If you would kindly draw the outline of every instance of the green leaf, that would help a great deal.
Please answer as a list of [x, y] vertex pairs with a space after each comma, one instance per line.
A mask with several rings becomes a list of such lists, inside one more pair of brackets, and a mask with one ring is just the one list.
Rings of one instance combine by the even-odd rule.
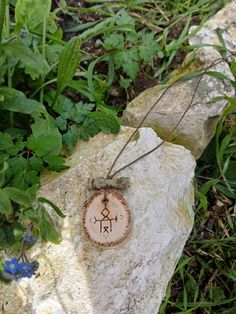
[[202, 208], [206, 211], [208, 207], [208, 201], [207, 197], [198, 191], [197, 190], [197, 194], [199, 198], [199, 203], [197, 209], [198, 209]]
[[38, 158], [34, 156], [28, 159], [29, 167], [34, 170], [38, 172], [41, 172], [44, 168], [42, 159]]
[[11, 187], [7, 187], [3, 189], [1, 189], [5, 192], [6, 192], [10, 200], [11, 200], [16, 203], [20, 205], [22, 205], [26, 207], [30, 207], [32, 205], [32, 201], [33, 201], [30, 195], [26, 192], [16, 188]]
[[157, 54], [160, 49], [154, 37], [155, 34], [153, 33], [146, 33], [142, 35], [142, 41], [140, 45], [139, 46], [139, 57], [146, 62], [152, 66], [153, 64], [153, 57]]
[[89, 137], [92, 137], [99, 133], [101, 130], [97, 125], [94, 120], [91, 119], [87, 117], [84, 122], [82, 127], [80, 129], [80, 138], [86, 141], [90, 140], [89, 139]]
[[[66, 110], [66, 112], [70, 112], [73, 108], [74, 105], [71, 99], [63, 95], [60, 95], [57, 99], [55, 103], [53, 105], [53, 110], [60, 114], [63, 114]], [[70, 116], [70, 115], [71, 114], [67, 115]]]
[[235, 78], [236, 76], [236, 61], [234, 61], [230, 64], [230, 68], [232, 73]]
[[236, 190], [234, 193], [229, 190], [228, 188], [223, 185], [218, 183], [217, 185], [216, 183], [216, 186], [217, 190], [223, 194], [224, 195], [230, 198], [235, 199], [236, 199]]
[[9, 134], [5, 134], [1, 132], [0, 133], [0, 150], [6, 151], [11, 148], [15, 146], [14, 145], [11, 137]]
[[135, 61], [131, 60], [127, 63], [124, 63], [122, 66], [123, 69], [126, 74], [133, 80], [135, 80], [136, 77], [139, 70], [139, 63]]
[[46, 217], [46, 211], [44, 207], [41, 207], [41, 216], [39, 222], [39, 229], [42, 240], [49, 241], [55, 244], [60, 244], [61, 240], [61, 236], [60, 234], [55, 228], [52, 222], [50, 224], [49, 219], [49, 217]]
[[47, 157], [47, 155], [44, 159], [48, 164], [48, 169], [52, 171], [56, 171], [58, 172], [69, 168], [66, 164], [65, 166], [65, 162], [62, 157], [58, 156], [53, 156]]
[[55, 102], [58, 97], [67, 85], [72, 79], [75, 73], [76, 69], [79, 64], [80, 56], [80, 39], [75, 37], [69, 41], [63, 49], [59, 59], [58, 69], [57, 80], [57, 89], [54, 101]]
[[224, 100], [225, 98], [225, 96], [217, 96], [215, 97], [214, 97], [207, 102], [209, 104], [214, 103], [218, 101]]
[[229, 108], [230, 111], [227, 110], [226, 113], [227, 116], [229, 112], [233, 110], [236, 109], [236, 99], [229, 96], [225, 96], [225, 99], [229, 101], [233, 107], [229, 106], [232, 108], [230, 110]]
[[216, 31], [217, 36], [222, 47], [220, 47], [222, 51], [221, 52], [223, 56], [226, 56], [228, 51], [227, 47], [226, 46], [225, 39], [224, 41], [223, 32], [225, 32], [221, 29], [217, 28]]
[[99, 23], [99, 21], [91, 21], [93, 22], [89, 22], [81, 24], [71, 27], [65, 29], [64, 32], [64, 33], [71, 32], [79, 32], [86, 29], [90, 28], [90, 27], [95, 25]]
[[[48, 241], [49, 241], [54, 244], [60, 244], [62, 240], [61, 235], [56, 229], [53, 225], [48, 224], [47, 229], [46, 235], [45, 236], [45, 240]], [[44, 221], [45, 223], [45, 220]]]
[[98, 24], [86, 30], [81, 34], [80, 35], [80, 39], [83, 41], [89, 40], [88, 39], [103, 33], [109, 30], [112, 27], [108, 24], [113, 24], [114, 22], [114, 18], [112, 17], [106, 17], [108, 18], [101, 20], [103, 21], [96, 23]]
[[139, 61], [138, 50], [134, 47], [123, 51], [119, 51], [114, 54], [114, 59], [116, 66], [116, 67], [118, 70], [121, 66], [123, 70], [133, 81], [135, 79], [137, 74], [139, 70]]
[[101, 81], [101, 80], [96, 77], [96, 80], [93, 80], [94, 76], [93, 74], [95, 65], [99, 62], [105, 61], [109, 59], [108, 56], [105, 55], [105, 57], [103, 56], [96, 59], [92, 62], [89, 65], [86, 76], [87, 76], [88, 87], [88, 91], [91, 93], [92, 97], [96, 103], [100, 103], [104, 98], [105, 91], [107, 87], [107, 85]]
[[187, 265], [191, 265], [194, 259], [194, 257], [187, 258], [181, 257], [178, 263], [178, 267], [176, 268], [175, 273], [176, 274]]
[[216, 179], [214, 178], [209, 180], [201, 186], [199, 190], [199, 193], [203, 195], [206, 195], [212, 187], [213, 186], [219, 182], [219, 179]]
[[25, 129], [14, 127], [10, 127], [5, 130], [6, 133], [10, 135], [13, 140], [16, 139], [22, 144], [23, 144], [22, 139], [23, 137], [27, 135], [27, 131]]
[[80, 93], [89, 99], [89, 101], [94, 101], [94, 98], [88, 90], [87, 86], [87, 82], [84, 80], [70, 80], [68, 83], [68, 87], [70, 87], [74, 89], [78, 92]]
[[11, 58], [16, 59], [17, 58], [20, 62], [20, 63], [19, 67], [25, 69], [25, 73], [30, 75], [33, 80], [37, 79], [38, 78], [43, 75], [46, 75], [49, 70], [49, 67], [46, 61], [46, 60], [40, 53], [31, 51], [29, 47], [24, 44], [23, 42], [17, 41], [13, 41], [2, 47], [6, 55]]
[[55, 44], [51, 45], [46, 45], [45, 50], [46, 59], [48, 63], [50, 66], [54, 66], [59, 61], [59, 57], [63, 49], [63, 45]]
[[135, 22], [133, 18], [125, 11], [123, 10], [118, 16], [117, 14], [116, 20], [116, 24], [119, 26], [124, 26], [128, 25], [133, 28], [135, 27]]
[[0, 213], [4, 214], [8, 216], [12, 214], [13, 213], [13, 209], [8, 195], [6, 191], [3, 191], [1, 188], [0, 191]]
[[188, 73], [184, 75], [178, 79], [177, 80], [176, 82], [181, 82], [190, 80], [200, 76], [201, 74], [202, 76], [202, 72], [195, 71], [195, 72]]
[[[226, 172], [225, 173], [225, 177], [229, 180], [232, 185], [232, 182], [235, 186], [236, 188], [236, 161], [231, 161]], [[235, 153], [236, 151], [236, 146], [235, 148]]]
[[105, 133], [114, 133], [114, 134], [118, 133], [120, 129], [120, 125], [116, 118], [111, 114], [109, 114], [105, 112], [91, 112], [88, 116], [90, 119], [94, 120], [97, 126]]
[[34, 199], [36, 198], [37, 191], [39, 187], [39, 184], [35, 184], [37, 185], [33, 185], [28, 188], [27, 188], [26, 192]]
[[97, 105], [97, 109], [98, 111], [107, 112], [105, 113], [110, 114], [114, 116], [117, 120], [117, 121], [121, 121], [117, 116], [117, 114], [120, 110], [118, 108], [112, 107], [108, 105], [107, 105], [104, 103], [100, 103], [98, 104]]
[[75, 124], [68, 126], [68, 131], [62, 136], [63, 138], [63, 142], [67, 147], [71, 151], [77, 142], [78, 138], [78, 128]]
[[88, 104], [81, 101], [75, 104], [67, 97], [60, 95], [55, 103], [53, 107], [56, 112], [60, 113], [60, 116], [56, 118], [55, 123], [63, 132], [67, 129], [67, 120], [73, 121], [77, 123], [82, 123], [88, 113], [92, 111], [95, 105], [93, 104], [88, 103]]
[[26, 170], [25, 179], [25, 183], [29, 186], [35, 185], [39, 185], [40, 181], [39, 179], [38, 172], [34, 170], [28, 170], [27, 172]]
[[[3, 250], [3, 249], [7, 243], [7, 240], [6, 235], [3, 229], [0, 229], [0, 251]], [[0, 273], [2, 270], [3, 269], [0, 269]]]
[[32, 132], [33, 134], [29, 137], [27, 143], [27, 147], [35, 152], [38, 157], [51, 156], [55, 156], [60, 154], [62, 147], [62, 139], [61, 135], [56, 127], [52, 125], [49, 121], [40, 118], [36, 118], [35, 122], [32, 126], [31, 124]]
[[121, 79], [119, 82], [120, 86], [125, 89], [128, 89], [130, 86], [132, 82], [132, 80], [130, 79]]
[[24, 158], [21, 156], [15, 156], [7, 161], [11, 171], [11, 174], [14, 175], [18, 173], [22, 175], [23, 172], [24, 174], [24, 170], [27, 169], [28, 165], [28, 160]]
[[57, 127], [62, 131], [66, 131], [67, 129], [67, 119], [62, 116], [60, 116], [56, 118], [55, 121], [55, 126]]
[[18, 220], [19, 222], [30, 221], [36, 223], [38, 223], [39, 220], [37, 216], [36, 218], [36, 212], [34, 208], [32, 207], [26, 207], [28, 208], [23, 207], [19, 209], [20, 214], [19, 215], [19, 220]]
[[59, 216], [62, 218], [65, 218], [66, 216], [66, 214], [65, 216], [61, 210], [60, 210], [58, 206], [57, 206], [49, 200], [45, 198], [41, 197], [40, 196], [37, 200], [42, 203], [45, 204], [47, 204], [51, 206], [51, 207], [57, 214]]
[[14, 156], [20, 151], [23, 149], [24, 145], [22, 142], [23, 141], [17, 141], [16, 144], [14, 144], [10, 135], [6, 133], [4, 134], [0, 132], [0, 151], [4, 151], [8, 154], [12, 156]]
[[21, 92], [15, 89], [6, 87], [1, 87], [0, 90], [0, 94], [4, 96], [4, 101], [0, 103], [0, 109], [2, 110], [6, 110], [28, 114], [37, 113], [42, 113], [46, 112], [46, 110], [44, 106], [40, 103], [34, 100], [30, 99], [29, 99]]
[[231, 140], [231, 135], [230, 133], [226, 135], [222, 140], [220, 144], [220, 145], [219, 149], [217, 153], [218, 155], [218, 159], [221, 160], [222, 160], [223, 156], [225, 153], [225, 151], [229, 144]]
[[86, 115], [92, 111], [95, 106], [94, 104], [85, 103], [81, 102], [79, 102], [75, 104], [75, 112], [74, 116], [71, 117], [71, 120], [77, 122], [75, 123], [80, 123], [84, 121]]
[[40, 235], [42, 239], [42, 240], [49, 241], [55, 244], [60, 244], [61, 240], [61, 238], [60, 234], [55, 228], [55, 227], [50, 224], [49, 224], [48, 220], [44, 217], [40, 219], [39, 225]]
[[209, 286], [209, 292], [214, 302], [218, 302], [224, 300], [225, 300], [226, 297], [224, 292], [223, 288], [222, 288], [218, 286]]
[[105, 39], [104, 43], [104, 47], [106, 50], [117, 49], [121, 50], [124, 49], [124, 38], [122, 34], [111, 34]]
[[[38, 157], [43, 157], [49, 155], [55, 155], [59, 154], [59, 151], [57, 143], [58, 142], [56, 137], [53, 135], [46, 135], [45, 133], [45, 135], [38, 137], [33, 136], [35, 135], [31, 135], [29, 139], [28, 138], [27, 147], [31, 150], [33, 150]], [[61, 146], [61, 143], [58, 144]]]
[[8, 164], [4, 159], [2, 163], [1, 162], [0, 171], [0, 187], [2, 187], [5, 183], [5, 174], [8, 168]]
[[28, 188], [29, 186], [25, 181], [25, 175], [23, 176], [19, 173], [18, 173], [11, 178], [11, 183], [12, 187], [20, 188], [20, 189], [24, 190]]
[[49, 17], [50, 10], [51, 6], [51, 0], [17, 0], [16, 6], [15, 9], [15, 14], [16, 24], [15, 29], [16, 33], [20, 32], [22, 28], [28, 28], [32, 30], [36, 30], [42, 31], [42, 25], [45, 17]]
[[231, 81], [231, 79], [222, 73], [221, 72], [213, 71], [209, 71], [205, 72], [205, 74], [209, 75], [215, 78], [220, 80], [224, 80]]

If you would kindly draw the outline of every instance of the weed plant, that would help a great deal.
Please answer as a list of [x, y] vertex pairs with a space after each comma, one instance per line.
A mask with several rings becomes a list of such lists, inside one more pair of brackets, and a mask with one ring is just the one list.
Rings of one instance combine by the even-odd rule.
[[[53, 171], [61, 171], [67, 168], [63, 159], [73, 148], [78, 139], [88, 140], [99, 132], [118, 133], [120, 128], [120, 116], [127, 100], [131, 99], [143, 89], [157, 83], [166, 83], [172, 72], [182, 61], [188, 51], [195, 48], [188, 45], [188, 39], [198, 31], [205, 20], [223, 6], [227, 1], [200, 0], [164, 1], [139, 0], [119, 1], [89, 0], [81, 2], [74, 1], [28, 0], [0, 0], [0, 253], [2, 258], [11, 254], [20, 257], [7, 263], [1, 263], [2, 279], [8, 281], [26, 276], [30, 277], [35, 273], [36, 263], [27, 265], [26, 252], [34, 243], [37, 238], [55, 243], [60, 243], [60, 234], [56, 229], [45, 204], [49, 205], [62, 219], [64, 216], [60, 209], [48, 200], [35, 197], [40, 183], [39, 174], [46, 168]], [[197, 201], [195, 226], [172, 280], [159, 313], [236, 313], [235, 224], [236, 155], [235, 110], [236, 106], [235, 99], [225, 96], [231, 105], [226, 111], [217, 129], [216, 135], [198, 164], [196, 187]], [[4, 270], [14, 270], [11, 277], [4, 277]], [[199, 25], [193, 32], [189, 32], [189, 27], [194, 24]], [[232, 74], [236, 74], [235, 61], [231, 65]], [[220, 79], [225, 79], [214, 73]]]
[[[173, 277], [171, 282], [168, 287], [166, 297], [160, 309], [159, 314], [179, 313], [208, 314], [232, 314], [236, 313], [236, 250], [235, 246], [236, 240], [236, 161], [236, 102], [235, 98], [224, 96], [229, 103], [218, 125], [216, 133], [213, 139], [198, 162], [196, 174], [196, 193], [197, 197], [196, 201], [195, 224], [191, 235], [185, 247], [184, 252]], [[234, 60], [231, 64], [232, 73], [236, 78], [236, 64]], [[235, 81], [232, 81], [233, 88], [236, 87]]]

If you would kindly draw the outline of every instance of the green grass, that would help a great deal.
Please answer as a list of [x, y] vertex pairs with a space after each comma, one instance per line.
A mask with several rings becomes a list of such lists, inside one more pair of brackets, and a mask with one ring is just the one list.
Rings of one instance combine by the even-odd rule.
[[236, 136], [236, 115], [235, 113], [236, 103], [235, 99], [231, 99], [231, 105], [225, 112], [218, 126], [216, 134], [201, 158], [198, 162], [196, 173], [196, 193], [197, 197], [196, 201], [195, 224], [191, 235], [185, 247], [183, 254], [176, 271], [168, 288], [166, 297], [158, 314], [181, 313], [191, 313], [195, 314], [202, 313], [211, 314], [232, 313], [236, 313], [236, 210]]
[[[170, 281], [165, 298], [158, 314], [186, 313], [199, 314], [207, 314], [236, 313], [236, 227], [236, 211], [235, 207], [236, 189], [236, 115], [232, 113], [235, 108], [235, 100], [228, 99], [231, 106], [225, 113], [217, 129], [217, 133], [202, 157], [198, 162], [196, 173], [196, 198], [195, 221], [193, 230], [171, 282]], [[207, 19], [229, 1], [160, 1], [110, 1], [109, 6], [106, 1], [97, 1], [87, 0], [88, 8], [70, 8], [71, 14], [90, 12], [98, 12], [100, 16], [99, 20], [78, 25], [67, 31], [76, 31], [84, 40], [100, 38], [101, 34], [106, 37], [115, 32], [126, 38], [128, 34], [133, 32], [137, 35], [144, 31], [152, 32], [158, 46], [159, 59], [153, 58], [152, 62], [148, 64], [145, 60], [139, 60], [139, 71], [144, 75], [153, 78], [160, 83], [167, 82], [184, 57], [192, 48], [188, 44], [190, 26], [195, 23], [199, 25], [199, 29], [206, 19]], [[133, 96], [131, 91], [136, 81], [136, 76], [132, 77], [121, 68], [115, 68], [115, 73], [110, 81], [112, 86], [123, 79], [131, 80], [126, 89], [129, 101]], [[122, 11], [126, 11], [135, 23], [135, 28], [130, 28], [129, 21], [120, 28], [116, 28], [114, 17]], [[117, 50], [120, 42], [116, 42], [112, 48], [112, 52], [105, 50], [105, 60], [109, 65], [111, 55]], [[91, 71], [91, 82], [100, 75], [97, 71]], [[141, 40], [133, 41], [132, 46], [141, 45]], [[90, 56], [90, 61], [101, 62], [96, 57]], [[235, 76], [235, 63], [231, 68]], [[99, 76], [101, 78], [107, 80], [107, 76]], [[125, 39], [122, 48], [127, 46]]]
[[[88, 0], [83, 2], [87, 3], [87, 8], [69, 8], [69, 12], [73, 15], [78, 14], [79, 25], [66, 30], [66, 32], [70, 31], [77, 32], [82, 39], [95, 38], [100, 34], [108, 34], [117, 30], [122, 33], [122, 27], [114, 28], [114, 17], [120, 12], [127, 12], [136, 24], [135, 32], [140, 32], [141, 30], [150, 31], [155, 34], [155, 38], [161, 52], [159, 59], [154, 61], [153, 68], [147, 73], [154, 77], [160, 82], [167, 81], [170, 73], [173, 69], [177, 59], [179, 58], [192, 48], [188, 46], [187, 40], [191, 36], [188, 31], [190, 26], [194, 23], [199, 25], [197, 31], [207, 18], [212, 15], [229, 1], [222, 0], [217, 2], [204, 0], [197, 1], [171, 1], [167, 0], [161, 1], [137, 1], [133, 0], [127, 1], [110, 1], [108, 6], [106, 1], [92, 1]], [[89, 13], [93, 14], [95, 12], [99, 14], [99, 20], [94, 22], [82, 23], [79, 17]], [[123, 30], [124, 31], [129, 29], [124, 27]]]
[[[231, 106], [226, 112], [218, 126], [216, 135], [198, 163], [196, 174], [196, 203], [195, 222], [193, 230], [171, 282], [168, 287], [165, 299], [158, 314], [186, 313], [201, 314], [236, 313], [236, 231], [235, 227], [236, 219], [235, 199], [236, 177], [236, 133], [235, 129], [236, 118], [232, 111], [235, 107], [235, 101], [230, 98]], [[161, 83], [167, 81], [175, 67], [175, 60], [181, 53], [185, 55], [190, 49], [187, 42], [189, 35], [189, 26], [197, 19], [200, 27], [208, 17], [216, 12], [226, 1], [218, 2], [218, 6], [212, 1], [128, 1], [115, 1], [107, 7], [104, 1], [96, 1], [96, 10], [103, 18], [95, 24], [97, 28], [108, 19], [113, 17], [115, 13], [125, 9], [136, 22], [136, 33], [146, 28], [155, 33], [155, 37], [162, 55], [160, 60], [154, 61], [152, 67], [145, 67], [145, 74], [155, 78]], [[90, 24], [81, 36], [87, 31], [91, 39], [97, 36], [93, 24], [89, 33]], [[109, 34], [110, 24], [106, 24], [105, 31]], [[95, 13], [95, 7], [91, 6], [89, 10]], [[84, 9], [76, 9], [82, 13]], [[182, 20], [186, 26], [180, 25]], [[86, 3], [92, 4], [93, 0]]]
[[[189, 27], [194, 24], [199, 25], [196, 32], [206, 20], [229, 1], [201, 0], [164, 0], [160, 1], [140, 0], [119, 1], [91, 0], [83, 1], [80, 7], [69, 6], [62, 0], [59, 7], [54, 2], [53, 15], [48, 14], [46, 22], [46, 10], [35, 1], [30, 9], [35, 17], [42, 16], [42, 20], [35, 26], [24, 10], [20, 13], [16, 25], [14, 19], [14, 1], [5, 9], [6, 2], [1, 0], [0, 15], [0, 34], [2, 54], [0, 61], [0, 100], [1, 104], [0, 145], [2, 156], [0, 160], [0, 191], [5, 204], [0, 207], [0, 249], [16, 253], [21, 246], [25, 225], [29, 224], [30, 228], [42, 239], [58, 243], [60, 238], [47, 219], [43, 203], [51, 201], [41, 199], [41, 212], [33, 207], [35, 194], [39, 183], [39, 174], [46, 166], [49, 170], [60, 171], [66, 168], [61, 155], [62, 142], [70, 151], [79, 138], [87, 140], [101, 131], [118, 133], [120, 125], [120, 117], [127, 102], [136, 96], [141, 90], [137, 86], [145, 88], [158, 83], [166, 83], [189, 51], [194, 48], [188, 45]], [[183, 313], [204, 314], [224, 314], [236, 313], [236, 236], [235, 223], [236, 211], [235, 207], [236, 171], [236, 119], [235, 115], [236, 101], [228, 97], [230, 105], [217, 128], [217, 133], [198, 163], [196, 174], [196, 197], [195, 224], [193, 230], [168, 289], [159, 314]], [[231, 67], [232, 72], [236, 77], [236, 65], [232, 62]], [[20, 29], [25, 27], [26, 35], [19, 36]], [[54, 210], [62, 217], [60, 210], [51, 204]], [[17, 198], [13, 194], [11, 188], [17, 189]], [[63, 32], [55, 23], [62, 23]], [[79, 37], [66, 43], [70, 38], [75, 36]]]

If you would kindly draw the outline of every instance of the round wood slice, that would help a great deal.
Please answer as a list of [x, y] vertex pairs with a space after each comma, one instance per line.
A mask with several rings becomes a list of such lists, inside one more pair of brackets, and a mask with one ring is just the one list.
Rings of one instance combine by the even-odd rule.
[[131, 214], [127, 204], [124, 198], [118, 193], [110, 189], [104, 189], [93, 193], [89, 200], [85, 202], [83, 213], [83, 225], [86, 237], [90, 240], [93, 244], [105, 247], [113, 246], [122, 242], [127, 238], [130, 232], [131, 226]]

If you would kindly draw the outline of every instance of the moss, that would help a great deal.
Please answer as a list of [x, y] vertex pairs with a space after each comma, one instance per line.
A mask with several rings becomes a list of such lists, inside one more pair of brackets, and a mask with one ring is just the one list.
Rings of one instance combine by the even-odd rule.
[[175, 211], [176, 211], [179, 217], [181, 217], [181, 220], [184, 227], [186, 229], [193, 224], [193, 217], [194, 213], [192, 209], [192, 205], [194, 202], [194, 189], [193, 184], [191, 189], [190, 189], [188, 193], [188, 197], [185, 198], [187, 199], [180, 199], [178, 203], [178, 209], [177, 207]]
[[204, 64], [198, 57], [197, 59], [196, 51], [188, 55], [183, 63], [178, 70], [174, 71], [168, 83], [170, 84], [174, 82], [178, 79], [189, 73], [201, 70]]
[[181, 145], [188, 149], [193, 153], [195, 149], [195, 144], [192, 139], [193, 138], [187, 138], [186, 135], [181, 132], [177, 130], [172, 134], [170, 134], [170, 129], [168, 128], [160, 127], [156, 125], [149, 125], [156, 133], [160, 138], [168, 142], [175, 144]]

